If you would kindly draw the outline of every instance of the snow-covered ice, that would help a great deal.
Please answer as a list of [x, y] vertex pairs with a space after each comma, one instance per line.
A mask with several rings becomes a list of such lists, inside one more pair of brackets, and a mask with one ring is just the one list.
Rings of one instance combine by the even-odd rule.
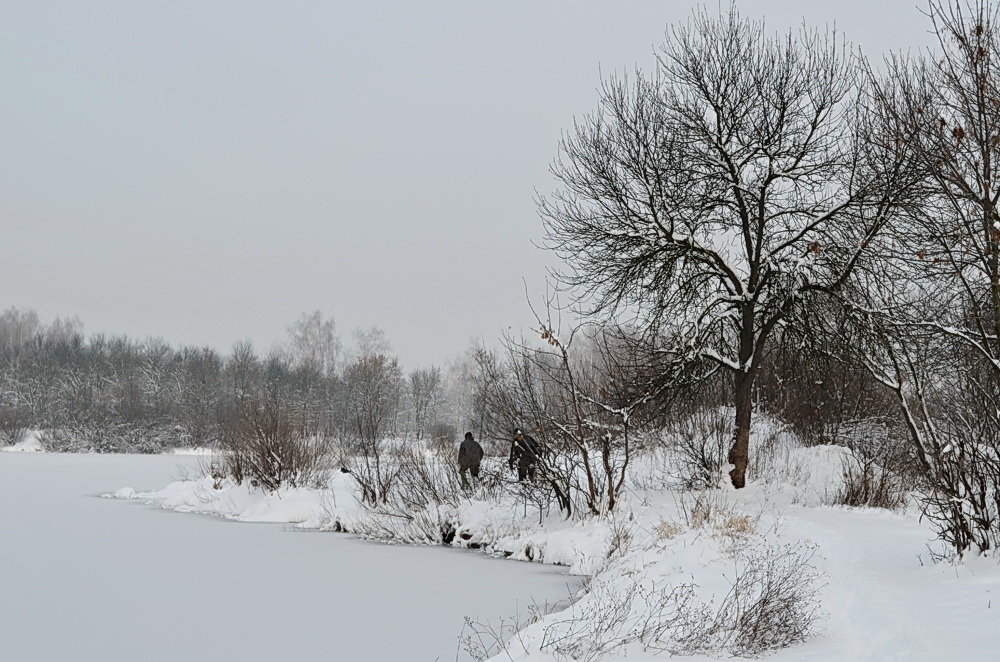
[[[529, 604], [562, 600], [577, 589], [577, 581], [552, 566], [504, 561], [463, 550], [382, 545], [339, 535], [309, 533], [278, 525], [233, 523], [220, 518], [179, 514], [134, 501], [95, 498], [129, 484], [137, 490], [159, 487], [198, 469], [197, 459], [173, 456], [30, 454], [0, 455], [0, 660], [110, 662], [120, 661], [280, 660], [455, 660], [464, 615], [487, 621], [525, 612]], [[133, 496], [130, 490], [119, 490], [117, 497]]]

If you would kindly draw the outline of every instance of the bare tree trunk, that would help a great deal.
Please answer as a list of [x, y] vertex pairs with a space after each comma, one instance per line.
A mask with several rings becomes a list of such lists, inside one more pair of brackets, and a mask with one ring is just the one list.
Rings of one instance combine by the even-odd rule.
[[754, 374], [750, 371], [740, 371], [735, 374], [735, 406], [736, 410], [734, 440], [728, 459], [734, 467], [729, 474], [734, 488], [743, 488], [749, 459], [749, 441], [752, 416], [752, 402], [751, 395]]
[[[752, 386], [756, 371], [754, 366], [757, 362], [756, 351], [761, 350], [766, 339], [766, 332], [762, 332], [759, 338], [755, 338], [756, 307], [751, 303], [744, 306], [741, 311], [742, 322], [739, 340], [739, 350], [740, 368], [734, 374], [734, 396], [736, 413], [733, 445], [729, 454], [729, 462], [735, 467], [729, 472], [733, 486], [738, 489], [743, 488], [746, 482], [746, 472], [749, 460], [749, 442], [752, 413]], [[756, 272], [751, 277], [751, 287], [756, 286]]]

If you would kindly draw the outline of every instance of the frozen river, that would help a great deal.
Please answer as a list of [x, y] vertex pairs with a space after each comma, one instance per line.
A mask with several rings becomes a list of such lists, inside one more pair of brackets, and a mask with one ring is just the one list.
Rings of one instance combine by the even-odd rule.
[[205, 516], [175, 513], [139, 503], [95, 498], [126, 485], [142, 490], [162, 487], [198, 462], [192, 457], [0, 453], [0, 659], [24, 661], [252, 661], [297, 660], [431, 662], [456, 660], [464, 615], [485, 621], [525, 613], [529, 604], [564, 600], [577, 582], [554, 567], [497, 560], [472, 552], [442, 548], [389, 546], [356, 540], [344, 535], [295, 531], [286, 526], [238, 523]]

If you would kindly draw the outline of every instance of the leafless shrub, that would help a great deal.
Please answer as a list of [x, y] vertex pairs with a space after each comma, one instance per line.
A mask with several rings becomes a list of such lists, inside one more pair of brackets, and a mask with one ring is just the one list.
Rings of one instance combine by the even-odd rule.
[[859, 326], [867, 333], [862, 348], [869, 360], [869, 369], [895, 394], [911, 442], [913, 473], [919, 476], [917, 492], [924, 516], [955, 555], [961, 556], [970, 549], [983, 554], [1000, 546], [1000, 412], [990, 404], [1000, 401], [1000, 371], [951, 337], [898, 325], [878, 323], [859, 315]]
[[339, 451], [339, 463], [343, 472], [348, 473], [354, 478], [360, 489], [360, 496], [362, 503], [373, 507], [386, 502], [394, 485], [399, 472], [399, 465], [392, 456], [393, 452], [384, 440], [376, 439], [354, 443], [348, 442], [341, 444]]
[[674, 446], [677, 455], [674, 471], [675, 483], [684, 489], [701, 489], [718, 487], [724, 469], [728, 463], [727, 457], [731, 438], [731, 424], [724, 411], [716, 409], [701, 409], [679, 422], [674, 431], [675, 441]]
[[635, 527], [631, 520], [621, 517], [617, 517], [611, 519], [610, 526], [610, 534], [607, 549], [605, 553], [605, 557], [608, 561], [625, 556], [631, 549], [633, 545], [635, 536]]
[[449, 544], [454, 540], [457, 530], [457, 516], [454, 510], [442, 504], [434, 504], [418, 511], [404, 512], [387, 503], [370, 510], [354, 524], [351, 532], [367, 538], [395, 543], [432, 545]]
[[845, 421], [841, 426], [833, 443], [850, 448], [854, 453], [866, 457], [877, 457], [880, 464], [898, 476], [901, 481], [910, 485], [917, 485], [924, 476], [905, 427], [900, 420], [888, 417], [872, 417], [870, 418]]
[[467, 616], [459, 641], [460, 648], [477, 662], [482, 662], [504, 653], [511, 660], [511, 654], [515, 648], [520, 648], [521, 652], [527, 652], [527, 646], [521, 638], [521, 633], [529, 626], [537, 622], [545, 616], [565, 607], [566, 602], [546, 603], [541, 604], [531, 603], [525, 615], [517, 614], [510, 618], [502, 618], [493, 623], [475, 620]]
[[544, 627], [540, 649], [555, 655], [558, 660], [578, 660], [582, 662], [590, 662], [618, 651], [636, 640], [636, 635], [629, 636], [630, 622], [633, 618], [633, 607], [642, 590], [617, 591], [602, 583], [592, 585], [587, 599], [579, 601], [563, 613], [564, 617]]
[[[504, 337], [504, 351], [499, 354], [480, 349], [476, 356], [479, 378], [476, 400], [486, 439], [503, 440], [509, 445], [512, 428], [524, 428], [542, 447], [533, 466], [538, 480], [546, 484], [548, 499], [554, 499], [567, 517], [577, 515], [602, 515], [613, 511], [623, 493], [635, 445], [647, 422], [648, 403], [664, 390], [652, 381], [648, 363], [651, 350], [620, 328], [580, 325], [560, 334], [558, 318], [560, 310], [552, 296], [547, 302], [545, 318], [536, 312], [538, 341]], [[530, 496], [541, 494], [535, 489]]]
[[325, 482], [330, 467], [327, 446], [323, 440], [308, 434], [291, 420], [287, 408], [278, 400], [249, 399], [241, 403], [232, 413], [223, 429], [221, 467], [217, 470], [240, 484], [247, 482], [252, 486], [271, 491], [284, 487], [319, 486]]
[[5, 444], [12, 444], [17, 443], [28, 429], [30, 424], [30, 413], [26, 408], [20, 407], [0, 407], [0, 443]]
[[512, 659], [510, 652], [513, 640], [522, 630], [532, 624], [531, 618], [519, 621], [516, 617], [511, 619], [500, 619], [495, 623], [479, 621], [466, 615], [463, 629], [459, 638], [459, 648], [476, 662], [483, 662], [501, 654], [506, 654], [508, 659]]
[[100, 453], [160, 453], [169, 447], [183, 445], [177, 441], [184, 438], [183, 432], [179, 434], [174, 426], [138, 425], [108, 421], [100, 424], [78, 424], [46, 430], [45, 448], [53, 452]]
[[787, 647], [805, 640], [816, 622], [819, 606], [817, 595], [818, 572], [811, 563], [814, 549], [800, 545], [788, 545], [783, 547], [759, 550], [739, 562], [731, 588], [714, 611], [694, 597], [692, 589], [683, 585], [669, 592], [661, 591], [659, 595], [662, 601], [654, 604], [650, 611], [652, 626], [647, 626], [643, 642], [647, 648], [668, 652], [673, 655], [727, 652], [738, 657], [754, 657], [769, 651]]
[[[722, 407], [696, 409], [668, 429], [670, 456], [657, 458], [656, 452], [652, 452], [654, 475], [646, 478], [646, 483], [652, 487], [670, 487], [696, 491], [718, 487], [728, 463], [728, 451], [732, 436], [730, 419], [731, 412]], [[789, 433], [787, 424], [778, 424], [772, 419], [761, 417], [755, 425], [751, 439], [751, 448], [755, 461], [749, 468], [749, 475], [754, 481], [767, 482], [777, 481], [800, 484], [808, 477], [807, 466], [793, 451], [802, 445], [797, 436]]]
[[801, 445], [801, 441], [797, 436], [790, 434], [785, 426], [772, 426], [765, 430], [759, 431], [755, 441], [755, 453], [757, 460], [752, 470], [754, 479], [763, 483], [785, 483], [795, 485], [805, 484], [810, 474], [808, 465], [803, 457], [795, 452]]
[[1000, 548], [1000, 410], [983, 407], [976, 409], [967, 406], [950, 415], [937, 430], [938, 442], [932, 447], [934, 472], [930, 484], [920, 494], [923, 515], [935, 529], [939, 539], [945, 542], [960, 556], [972, 546], [981, 554]]
[[[701, 597], [695, 584], [649, 586], [644, 583], [621, 586], [600, 582], [593, 583], [587, 594], [542, 628], [539, 649], [561, 661], [593, 661], [618, 653], [631, 646], [672, 655], [727, 654], [739, 657], [754, 657], [801, 642], [811, 633], [819, 613], [817, 594], [818, 572], [811, 563], [813, 549], [800, 544], [760, 550], [738, 561], [731, 588], [717, 605]], [[523, 638], [513, 633], [512, 622], [506, 622], [507, 631], [490, 639], [490, 655], [511, 654], [514, 646], [524, 646]], [[472, 632], [498, 632], [495, 628], [473, 627]]]
[[833, 498], [833, 504], [857, 507], [872, 507], [890, 509], [898, 509], [905, 505], [907, 494], [900, 477], [885, 466], [883, 455], [877, 453], [877, 448], [867, 445], [856, 445], [853, 452], [842, 459], [842, 485]]
[[629, 477], [629, 486], [631, 490], [641, 492], [659, 491], [676, 488], [677, 484], [676, 472], [676, 454], [672, 448], [668, 448], [665, 443], [645, 447], [641, 452], [637, 452], [638, 460], [637, 464], [643, 468], [632, 471]]
[[801, 546], [787, 546], [760, 552], [747, 559], [741, 573], [737, 576], [718, 613], [716, 623], [730, 623], [732, 629], [725, 646], [735, 655], [747, 657], [786, 647], [805, 640], [818, 617], [817, 581], [820, 573], [810, 564], [814, 552], [812, 548]]
[[[361, 501], [367, 513], [355, 526], [355, 532], [364, 536], [387, 541], [426, 544], [449, 544], [454, 540], [459, 524], [455, 508], [465, 496], [458, 473], [450, 463], [438, 456], [403, 448], [384, 459], [380, 466], [392, 475], [392, 481], [380, 480], [386, 491], [375, 501], [363, 496]], [[364, 489], [363, 476], [359, 481]]]

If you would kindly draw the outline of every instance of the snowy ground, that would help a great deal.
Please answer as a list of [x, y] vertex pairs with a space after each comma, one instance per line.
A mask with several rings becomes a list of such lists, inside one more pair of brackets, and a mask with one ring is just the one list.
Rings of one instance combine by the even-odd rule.
[[319, 535], [276, 525], [242, 525], [214, 517], [182, 515], [135, 502], [96, 498], [127, 484], [145, 490], [163, 485], [198, 467], [197, 457], [84, 455], [9, 453], [0, 455], [0, 659], [86, 662], [208, 660], [403, 660], [412, 661], [455, 660], [464, 615], [488, 621], [525, 610], [529, 603], [561, 600], [576, 589], [576, 581], [552, 566], [507, 562], [462, 550], [379, 545], [342, 535]]
[[[903, 512], [824, 506], [837, 484], [844, 449], [833, 447], [799, 448], [790, 443], [772, 454], [761, 480], [740, 491], [725, 488], [701, 493], [683, 493], [656, 484], [656, 470], [637, 467], [646, 485], [632, 490], [615, 519], [566, 522], [553, 515], [539, 525], [536, 513], [524, 518], [521, 508], [470, 501], [453, 513], [476, 542], [488, 539], [490, 549], [522, 559], [565, 564], [574, 572], [592, 575], [589, 593], [566, 611], [551, 614], [523, 630], [495, 660], [559, 661], [572, 659], [653, 660], [655, 645], [629, 638], [650, 616], [649, 601], [677, 586], [692, 585], [693, 596], [714, 615], [734, 579], [760, 550], [790, 548], [806, 554], [817, 574], [816, 593], [819, 617], [808, 641], [777, 652], [769, 660], [851, 661], [995, 659], [1000, 646], [1000, 607], [991, 604], [1000, 594], [1000, 567], [995, 559], [967, 559], [962, 563], [932, 562], [933, 534], [912, 507]], [[120, 498], [157, 502], [170, 509], [210, 512], [246, 521], [286, 521], [309, 527], [327, 526], [333, 517], [350, 526], [360, 515], [349, 495], [350, 480], [337, 475], [330, 490], [295, 490], [268, 496], [236, 485], [214, 490], [211, 479], [180, 481], [153, 492], [119, 491]], [[501, 573], [505, 567], [524, 568], [525, 564], [492, 562], [479, 584], [502, 585]], [[398, 553], [401, 564], [438, 549], [367, 547], [388, 554]], [[620, 618], [607, 634], [603, 656], [593, 656], [594, 631]], [[406, 626], [407, 618], [386, 614], [381, 618], [390, 632]], [[713, 514], [703, 518], [692, 515], [701, 497]], [[627, 542], [615, 548], [615, 533], [626, 533]], [[365, 655], [364, 659], [425, 659], [418, 656], [396, 658]], [[614, 604], [621, 596], [632, 596], [632, 601]], [[343, 536], [329, 535], [315, 538], [343, 540]], [[503, 613], [508, 619], [524, 609]], [[710, 659], [704, 653], [687, 659]]]

